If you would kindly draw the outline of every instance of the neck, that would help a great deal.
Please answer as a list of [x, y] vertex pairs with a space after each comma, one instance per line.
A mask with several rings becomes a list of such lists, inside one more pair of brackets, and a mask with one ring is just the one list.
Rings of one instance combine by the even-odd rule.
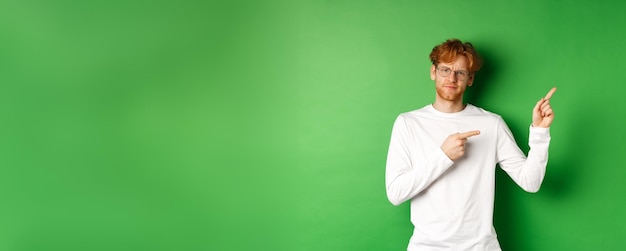
[[441, 112], [448, 113], [453, 113], [462, 111], [466, 106], [462, 101], [456, 101], [458, 102], [437, 99], [433, 104], [433, 107], [437, 110]]

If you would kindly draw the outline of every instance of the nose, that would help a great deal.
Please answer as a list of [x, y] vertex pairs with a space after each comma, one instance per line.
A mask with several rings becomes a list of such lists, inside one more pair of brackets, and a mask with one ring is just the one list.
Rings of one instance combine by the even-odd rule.
[[456, 72], [452, 71], [448, 77], [448, 80], [449, 78], [451, 82], [457, 82], [457, 76]]

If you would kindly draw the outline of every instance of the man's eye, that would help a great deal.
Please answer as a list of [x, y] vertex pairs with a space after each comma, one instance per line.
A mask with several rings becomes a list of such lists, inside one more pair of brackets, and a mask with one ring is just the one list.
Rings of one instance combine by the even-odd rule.
[[468, 73], [463, 71], [459, 71], [458, 74], [461, 76], [467, 76], [468, 74]]

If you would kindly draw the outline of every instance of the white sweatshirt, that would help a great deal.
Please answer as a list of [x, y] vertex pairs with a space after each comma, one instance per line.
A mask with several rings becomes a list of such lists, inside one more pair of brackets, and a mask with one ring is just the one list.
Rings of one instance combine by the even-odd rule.
[[[456, 113], [447, 113], [439, 112], [430, 105], [398, 116], [393, 127], [386, 166], [386, 187], [388, 199], [395, 206], [411, 199], [411, 221], [415, 227], [407, 250], [500, 250], [493, 224], [493, 213], [495, 182], [495, 168], [497, 163], [520, 187], [529, 192], [538, 192], [545, 174], [550, 139], [549, 128], [530, 128], [529, 141], [530, 150], [527, 158], [517, 145], [510, 130], [500, 116], [468, 104], [464, 110]], [[463, 157], [453, 162], [440, 148], [445, 139], [451, 134], [465, 132], [479, 129], [479, 135], [468, 138]]]

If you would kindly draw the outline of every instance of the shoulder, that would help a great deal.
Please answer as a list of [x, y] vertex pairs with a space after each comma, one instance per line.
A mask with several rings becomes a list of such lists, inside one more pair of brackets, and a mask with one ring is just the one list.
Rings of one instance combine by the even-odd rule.
[[432, 107], [429, 105], [424, 106], [424, 107], [417, 109], [401, 113], [397, 116], [397, 120], [413, 120], [418, 119], [422, 117], [428, 116], [432, 114], [432, 110], [431, 112]]
[[502, 117], [498, 114], [487, 110], [480, 107], [469, 104], [467, 105], [468, 115], [478, 116], [482, 116], [488, 118], [498, 119], [502, 119]]
[[472, 118], [472, 120], [484, 125], [490, 125], [494, 126], [499, 127], [503, 124], [505, 124], [504, 120], [501, 115], [476, 106], [470, 105], [468, 104], [467, 114], [468, 118]]

